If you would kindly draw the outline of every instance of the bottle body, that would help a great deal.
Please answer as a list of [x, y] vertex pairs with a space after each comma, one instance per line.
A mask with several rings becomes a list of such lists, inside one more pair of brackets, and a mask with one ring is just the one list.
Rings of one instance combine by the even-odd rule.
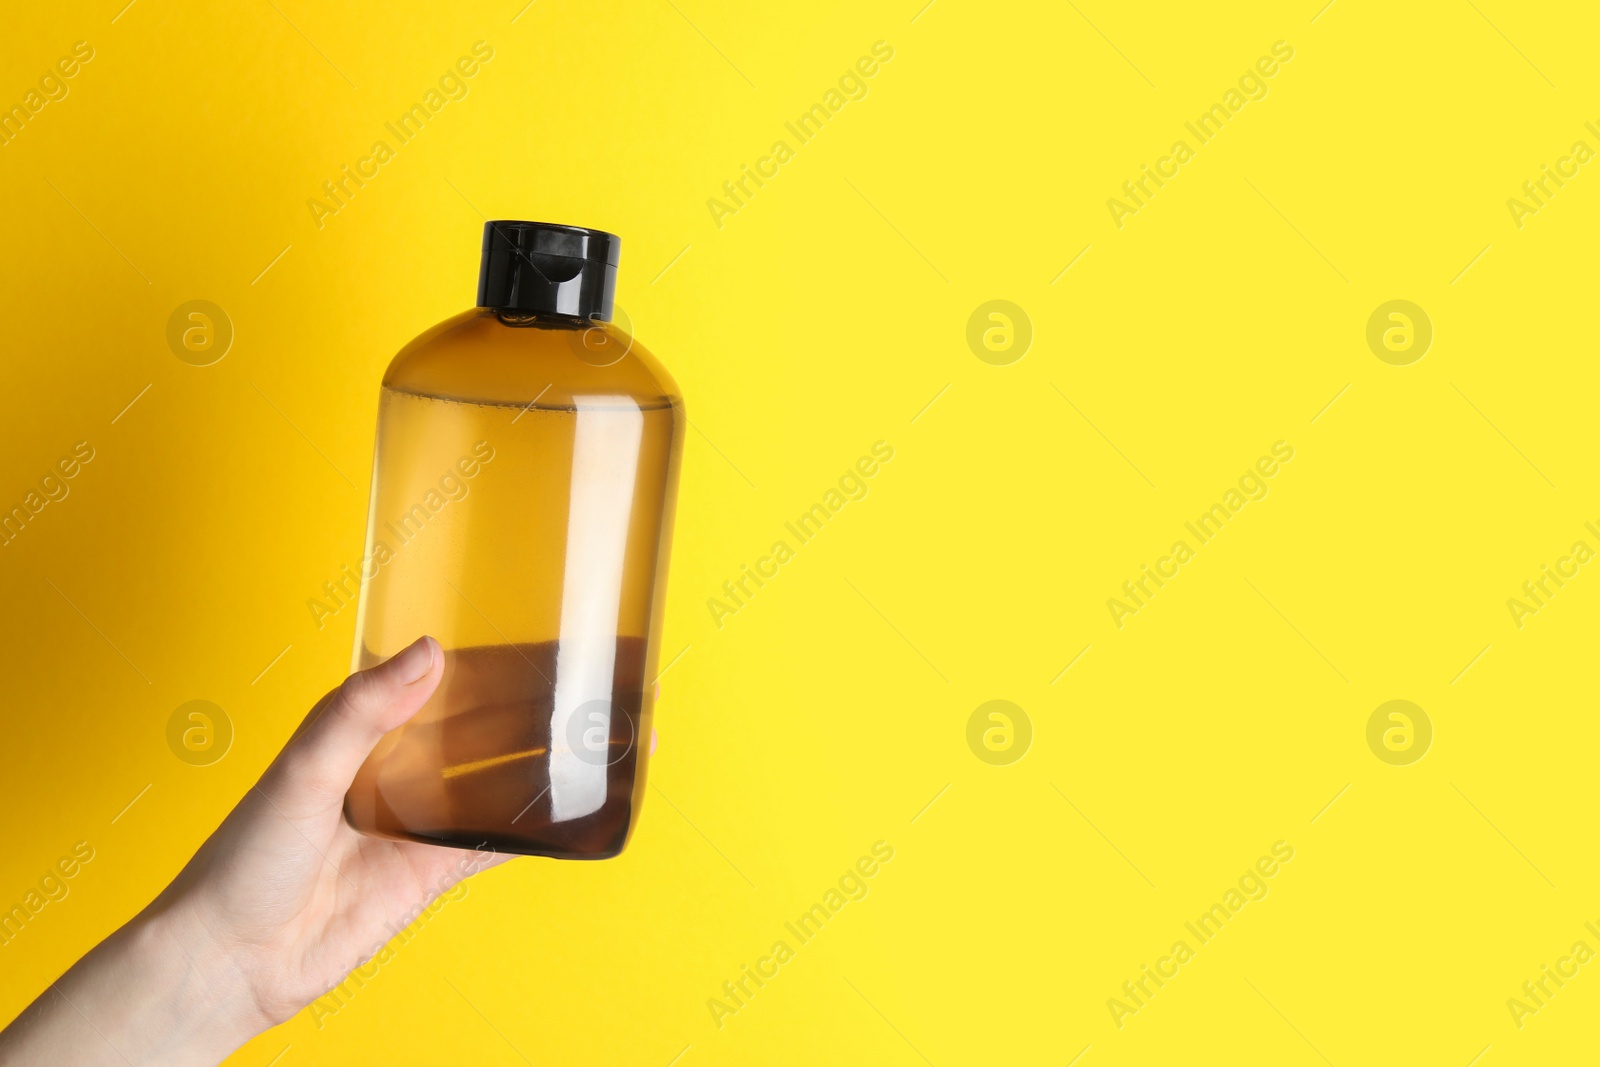
[[358, 830], [380, 836], [559, 858], [607, 858], [623, 850], [642, 800], [649, 752], [661, 616], [684, 420], [676, 385], [653, 358], [615, 325], [558, 316], [519, 316], [480, 307], [449, 320], [410, 344], [391, 364], [382, 389], [354, 667], [370, 667], [426, 632], [441, 641], [446, 665], [439, 689], [411, 721], [381, 739], [346, 796], [345, 817]]

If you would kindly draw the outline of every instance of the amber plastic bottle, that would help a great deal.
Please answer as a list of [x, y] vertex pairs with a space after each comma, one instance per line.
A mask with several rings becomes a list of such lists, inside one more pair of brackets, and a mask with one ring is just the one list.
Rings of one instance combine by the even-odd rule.
[[478, 305], [425, 332], [396, 355], [383, 380], [354, 664], [363, 669], [396, 653], [422, 633], [439, 639], [446, 659], [441, 687], [410, 722], [382, 738], [345, 797], [345, 817], [363, 833], [477, 849], [576, 859], [615, 857], [628, 841], [644, 792], [662, 608], [684, 420], [676, 384], [655, 359], [611, 320], [620, 240], [599, 230], [498, 220], [485, 225]]

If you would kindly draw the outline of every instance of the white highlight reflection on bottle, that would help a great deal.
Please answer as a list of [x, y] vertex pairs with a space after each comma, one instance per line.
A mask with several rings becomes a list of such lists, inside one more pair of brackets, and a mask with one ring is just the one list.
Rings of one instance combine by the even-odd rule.
[[575, 397], [577, 411], [558, 650], [552, 715], [549, 771], [553, 822], [567, 821], [598, 811], [606, 800], [609, 753], [574, 749], [586, 733], [605, 734], [596, 722], [573, 722], [580, 709], [591, 717], [597, 708], [611, 707], [624, 564], [637, 477], [644, 419], [642, 411], [629, 396]]

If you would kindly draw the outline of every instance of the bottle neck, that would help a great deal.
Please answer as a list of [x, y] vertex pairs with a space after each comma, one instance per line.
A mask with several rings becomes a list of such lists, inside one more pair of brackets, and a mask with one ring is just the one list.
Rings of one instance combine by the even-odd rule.
[[587, 319], [577, 316], [546, 312], [530, 312], [512, 308], [486, 308], [503, 325], [515, 328], [536, 328], [581, 330], [586, 329], [603, 320], [597, 318]]

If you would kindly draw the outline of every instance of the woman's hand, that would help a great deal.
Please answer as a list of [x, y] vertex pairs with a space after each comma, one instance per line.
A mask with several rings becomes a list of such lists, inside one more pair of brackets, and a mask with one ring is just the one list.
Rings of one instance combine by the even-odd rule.
[[0, 1037], [0, 1067], [25, 1064], [215, 1064], [256, 1034], [292, 1016], [378, 952], [431, 901], [465, 877], [509, 857], [357, 835], [342, 819], [343, 796], [361, 765], [383, 735], [411, 718], [438, 687], [444, 660], [438, 643], [425, 636], [389, 660], [350, 677], [316, 706], [280, 755], [167, 889], [136, 918], [101, 944], [44, 993]]

